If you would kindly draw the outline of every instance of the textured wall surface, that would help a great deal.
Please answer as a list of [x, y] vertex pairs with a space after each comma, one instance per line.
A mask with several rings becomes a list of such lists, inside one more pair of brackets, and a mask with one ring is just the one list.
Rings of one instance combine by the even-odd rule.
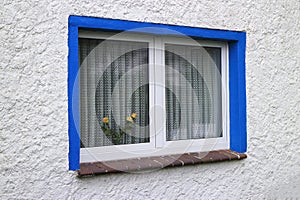
[[[300, 0], [277, 1], [215, 0], [209, 1], [167, 0], [106, 0], [85, 1], [33, 0], [1, 0], [0, 5], [0, 137], [0, 199], [183, 199], [227, 199], [300, 198], [300, 44]], [[247, 34], [247, 51], [246, 55], [247, 71], [248, 158], [240, 161], [209, 164], [167, 169], [141, 174], [124, 174], [106, 175], [90, 178], [78, 179], [75, 173], [68, 171], [67, 68], [67, 21], [70, 14], [192, 26], [237, 30], [245, 30]]]

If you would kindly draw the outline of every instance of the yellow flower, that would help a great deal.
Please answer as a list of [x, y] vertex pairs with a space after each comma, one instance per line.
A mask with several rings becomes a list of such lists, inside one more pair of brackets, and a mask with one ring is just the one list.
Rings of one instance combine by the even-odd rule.
[[108, 117], [104, 117], [102, 121], [104, 122], [102, 123], [107, 123], [105, 124], [109, 123], [109, 118]]
[[129, 116], [129, 118], [128, 116], [126, 120], [129, 122], [132, 122], [133, 124], [133, 120], [131, 116]]
[[132, 119], [134, 119], [138, 116], [137, 115], [136, 113], [132, 113], [131, 116]]

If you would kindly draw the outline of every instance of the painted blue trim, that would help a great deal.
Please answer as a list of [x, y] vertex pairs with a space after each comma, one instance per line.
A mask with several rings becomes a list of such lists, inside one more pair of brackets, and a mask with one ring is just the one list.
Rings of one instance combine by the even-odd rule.
[[70, 25], [69, 24], [68, 41], [69, 52], [68, 61], [68, 109], [69, 131], [69, 170], [76, 170], [80, 168], [79, 164], [80, 162], [79, 157], [80, 159], [80, 139], [79, 134], [77, 130], [79, 130], [79, 115], [80, 117], [79, 110], [80, 112], [79, 105], [79, 90], [78, 81], [76, 81], [77, 73], [79, 68], [78, 65], [78, 27]]
[[78, 28], [101, 29], [124, 31], [132, 31], [132, 28], [136, 32], [164, 35], [174, 35], [179, 34], [206, 39], [228, 41], [229, 45], [229, 72], [230, 118], [230, 149], [239, 152], [246, 152], [247, 148], [246, 107], [246, 93], [245, 70], [245, 59], [246, 37], [246, 33], [237, 31], [220, 30], [182, 26], [159, 24], [121, 20], [99, 18], [78, 16], [70, 16], [68, 25], [69, 27], [69, 33], [68, 44], [69, 48], [68, 67], [68, 94], [69, 133], [69, 170], [78, 170], [80, 166], [80, 152], [79, 123], [80, 117], [79, 110], [79, 86], [76, 80], [79, 67], [78, 62]]
[[[201, 38], [206, 38], [220, 40], [225, 40], [227, 41], [232, 40], [236, 40], [240, 36], [241, 32], [236, 31], [220, 30], [204, 28], [199, 28], [183, 26], [168, 25], [143, 22], [138, 22], [122, 20], [110, 19], [99, 18], [78, 16], [70, 16], [69, 20], [69, 24], [72, 25], [77, 26], [81, 28], [106, 29], [111, 30], [126, 31], [134, 29], [140, 29], [135, 31], [139, 32], [155, 34], [163, 35], [168, 34], [175, 35], [174, 30], [175, 31], [188, 36], [193, 36]], [[152, 29], [142, 29], [143, 28], [147, 28], [149, 27]]]
[[246, 90], [245, 67], [245, 59], [246, 37], [246, 33], [241, 33], [237, 40], [229, 43], [229, 82], [230, 104], [230, 149], [238, 152], [242, 153], [247, 151], [247, 130], [246, 123], [247, 125], [246, 118]]

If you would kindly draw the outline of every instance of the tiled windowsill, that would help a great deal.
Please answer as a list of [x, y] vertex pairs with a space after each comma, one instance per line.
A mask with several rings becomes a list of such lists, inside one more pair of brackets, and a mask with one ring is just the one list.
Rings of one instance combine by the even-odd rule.
[[166, 167], [171, 167], [189, 165], [216, 162], [223, 161], [238, 160], [243, 159], [247, 157], [247, 155], [242, 153], [238, 153], [230, 150], [215, 150], [217, 151], [188, 153], [179, 155], [170, 155], [150, 157], [130, 159], [111, 161], [100, 162], [88, 163], [80, 163], [80, 170], [78, 170], [78, 177], [87, 176], [102, 174], [122, 172], [131, 172], [136, 171], [149, 170], [160, 169]]

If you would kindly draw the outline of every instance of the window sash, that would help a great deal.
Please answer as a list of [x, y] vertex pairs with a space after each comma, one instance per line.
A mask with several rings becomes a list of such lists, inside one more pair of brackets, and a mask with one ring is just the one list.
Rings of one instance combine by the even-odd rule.
[[[229, 124], [228, 73], [228, 54], [227, 56], [228, 49], [227, 44], [222, 42], [202, 41], [201, 40], [200, 45], [210, 47], [217, 47], [221, 48], [222, 84], [223, 88], [222, 89], [222, 119], [223, 136], [219, 138], [193, 139], [189, 140], [169, 141], [166, 140], [166, 121], [162, 120], [164, 124], [161, 129], [157, 124], [161, 123], [162, 113], [151, 109], [154, 105], [160, 107], [165, 111], [165, 74], [164, 65], [165, 60], [164, 49], [166, 44], [175, 44], [199, 46], [199, 43], [187, 38], [173, 37], [152, 36], [136, 34], [130, 34], [124, 33], [111, 36], [110, 34], [105, 35], [94, 32], [84, 31], [79, 31], [79, 37], [82, 38], [105, 39], [110, 38], [114, 40], [129, 41], [135, 41], [148, 42], [149, 46], [149, 103], [150, 139], [150, 143], [145, 143], [125, 145], [108, 146], [88, 148], [81, 149], [80, 162], [88, 162], [110, 160], [148, 156], [161, 155], [198, 151], [205, 151], [215, 149], [229, 149]], [[157, 87], [158, 84], [162, 87]]]
[[[193, 46], [197, 47], [201, 46], [210, 47], [216, 47], [221, 48], [221, 66], [222, 76], [221, 80], [222, 90], [221, 88], [222, 96], [222, 127], [223, 133], [222, 137], [216, 138], [194, 139], [187, 140], [167, 141], [166, 130], [166, 120], [164, 120], [164, 128], [156, 132], [156, 147], [159, 148], [166, 149], [166, 154], [171, 153], [195, 152], [196, 151], [207, 151], [219, 149], [228, 149], [230, 140], [229, 135], [229, 98], [228, 59], [228, 46], [226, 42], [199, 40], [196, 41], [188, 37], [175, 37], [162, 36], [158, 37], [157, 36], [155, 48], [158, 49], [155, 56], [161, 58], [161, 62], [156, 63], [156, 77], [157, 82], [161, 85], [163, 89], [156, 93], [156, 104], [164, 108], [165, 108], [165, 70], [158, 69], [160, 66], [164, 66], [165, 57], [163, 53], [165, 49], [165, 45], [169, 44]], [[158, 112], [157, 114], [158, 119], [160, 114]]]

